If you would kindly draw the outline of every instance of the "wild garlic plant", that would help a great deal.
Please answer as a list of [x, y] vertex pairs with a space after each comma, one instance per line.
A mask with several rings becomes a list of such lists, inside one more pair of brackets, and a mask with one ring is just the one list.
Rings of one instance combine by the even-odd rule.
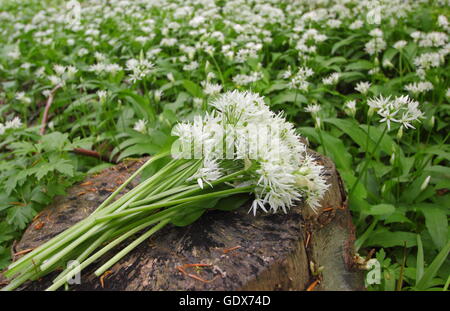
[[[295, 132], [293, 125], [285, 121], [282, 115], [270, 111], [263, 98], [256, 93], [232, 91], [222, 94], [211, 102], [213, 112], [195, 118], [193, 122], [178, 123], [173, 133], [180, 139], [173, 144], [171, 152], [164, 152], [153, 157], [142, 166], [89, 216], [51, 239], [12, 264], [4, 274], [13, 279], [3, 290], [13, 290], [28, 280], [33, 280], [64, 266], [67, 260], [76, 260], [79, 264], [60, 273], [48, 290], [56, 290], [81, 270], [126, 239], [144, 229], [148, 230], [126, 246], [94, 272], [98, 277], [143, 241], [168, 224], [185, 225], [192, 222], [223, 199], [238, 194], [246, 194], [244, 201], [249, 199], [248, 193], [255, 195], [250, 210], [255, 216], [258, 210], [275, 213], [280, 210], [287, 213], [290, 208], [301, 201], [315, 211], [320, 207], [320, 201], [328, 187], [323, 176], [323, 167], [317, 164], [312, 156], [306, 153], [306, 147]], [[113, 197], [145, 168], [155, 162], [168, 157], [168, 163], [154, 174], [114, 202]]]
[[[449, 175], [449, 99], [449, 6], [447, 0], [306, 0], [292, 1], [258, 0], [133, 0], [83, 0], [78, 7], [75, 1], [49, 0], [5, 0], [0, 4], [0, 270], [11, 262], [11, 246], [26, 226], [52, 198], [87, 173], [94, 173], [125, 158], [157, 154], [171, 143], [171, 130], [175, 124], [204, 114], [214, 97], [236, 89], [259, 93], [273, 112], [281, 112], [312, 145], [335, 162], [349, 194], [349, 207], [353, 214], [358, 236], [356, 248], [363, 257], [374, 249], [382, 270], [380, 284], [367, 284], [370, 289], [426, 289], [449, 288], [449, 265], [440, 259], [448, 253]], [[79, 141], [102, 156], [96, 159], [76, 154], [69, 148]], [[38, 148], [40, 137], [48, 135], [60, 143]], [[62, 172], [52, 165], [59, 156], [63, 160]], [[218, 174], [206, 165], [202, 173]], [[209, 179], [196, 178], [208, 187]], [[41, 134], [43, 123], [46, 133]]]

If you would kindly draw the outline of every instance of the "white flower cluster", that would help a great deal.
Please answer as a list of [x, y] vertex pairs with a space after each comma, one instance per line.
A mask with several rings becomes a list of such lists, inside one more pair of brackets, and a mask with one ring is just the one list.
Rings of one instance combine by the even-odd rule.
[[422, 111], [418, 108], [419, 104], [418, 102], [413, 100], [406, 95], [393, 98], [392, 100], [390, 96], [385, 97], [381, 96], [374, 98], [368, 100], [368, 104], [372, 110], [377, 112], [377, 114], [383, 118], [379, 122], [386, 122], [389, 130], [391, 122], [400, 123], [405, 129], [414, 127], [411, 123], [415, 121], [419, 121], [423, 116]]
[[3, 135], [7, 129], [16, 129], [21, 127], [22, 125], [22, 123], [19, 117], [16, 117], [11, 120], [6, 122], [5, 124], [1, 123], [0, 124], [0, 135]]
[[317, 164], [312, 156], [306, 153], [306, 147], [301, 141], [292, 124], [285, 121], [283, 116], [272, 112], [265, 103], [263, 97], [251, 92], [232, 91], [219, 95], [209, 104], [214, 108], [213, 112], [203, 117], [196, 117], [193, 122], [180, 123], [174, 128], [173, 135], [178, 136], [181, 145], [187, 146], [188, 153], [192, 155], [191, 150], [201, 151], [202, 166], [191, 179], [196, 179], [201, 187], [223, 176], [245, 168], [242, 174], [233, 185], [237, 187], [244, 186], [253, 186], [255, 198], [250, 209], [255, 215], [258, 209], [275, 212], [281, 209], [285, 212], [299, 200], [303, 200], [315, 211], [320, 205], [320, 201], [328, 187], [323, 176], [323, 167]]
[[304, 91], [307, 91], [310, 83], [306, 80], [314, 74], [313, 70], [307, 67], [300, 67], [297, 72], [291, 79], [289, 83], [289, 87], [292, 89], [296, 89]]
[[405, 85], [404, 89], [414, 95], [416, 95], [427, 92], [428, 91], [433, 90], [433, 85], [431, 82], [427, 81], [423, 81], [419, 82], [416, 82]]
[[338, 82], [340, 77], [340, 73], [339, 72], [335, 72], [329, 75], [329, 76], [322, 79], [322, 83], [326, 85], [336, 85]]
[[134, 82], [139, 81], [143, 79], [151, 73], [154, 67], [153, 63], [152, 63], [147, 60], [142, 58], [138, 60], [136, 59], [129, 59], [126, 63], [126, 68], [127, 70], [132, 72], [130, 76], [130, 81], [134, 83]]

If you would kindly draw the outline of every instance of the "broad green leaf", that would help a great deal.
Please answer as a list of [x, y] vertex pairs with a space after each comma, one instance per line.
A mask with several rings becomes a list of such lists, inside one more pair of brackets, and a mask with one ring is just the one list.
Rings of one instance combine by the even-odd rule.
[[424, 271], [424, 256], [422, 240], [420, 234], [418, 234], [417, 237], [417, 245], [418, 251], [417, 249], [416, 269], [416, 286], [421, 278], [422, 278]]
[[212, 208], [217, 204], [219, 198], [214, 198], [212, 199], [206, 200], [190, 203], [183, 204], [183, 206], [171, 220], [171, 223], [177, 226], [185, 226], [189, 225], [197, 220], [207, 209]]
[[[367, 139], [367, 133], [359, 127], [359, 123], [353, 120], [347, 119], [328, 118], [323, 120], [324, 122], [332, 124], [338, 128], [350, 137], [357, 144], [361, 147], [363, 151], [367, 151], [372, 152], [375, 146], [375, 143], [372, 138]], [[367, 148], [368, 145], [368, 150]]]
[[67, 133], [63, 134], [59, 132], [52, 132], [52, 133], [44, 135], [41, 139], [41, 143], [44, 150], [47, 151], [58, 151], [63, 150], [64, 145], [69, 142], [68, 141], [68, 135]]
[[36, 213], [30, 205], [26, 205], [24, 206], [18, 205], [20, 206], [15, 206], [8, 209], [7, 216], [7, 222], [12, 225], [19, 229], [24, 229], [29, 222], [35, 215]]
[[418, 290], [424, 290], [430, 287], [431, 287], [432, 281], [441, 267], [448, 258], [448, 257], [450, 250], [450, 241], [448, 241], [426, 270], [416, 286]]
[[346, 66], [345, 71], [351, 71], [368, 70], [374, 68], [374, 64], [372, 62], [365, 60], [359, 60]]
[[278, 105], [286, 103], [292, 103], [296, 104], [303, 103], [307, 103], [307, 101], [306, 97], [298, 92], [292, 91], [286, 91], [274, 97], [270, 104], [273, 106]]
[[68, 176], [73, 176], [74, 172], [74, 167], [69, 160], [60, 159], [59, 161], [54, 164], [53, 164], [56, 170], [61, 173]]
[[364, 245], [367, 246], [377, 246], [386, 247], [403, 246], [406, 241], [406, 247], [414, 247], [417, 243], [416, 234], [408, 232], [396, 231], [398, 232], [382, 231], [374, 232], [368, 239]]
[[[345, 146], [341, 140], [331, 135], [326, 132], [321, 132], [324, 139], [324, 143], [329, 154], [339, 169], [346, 171], [352, 171], [352, 157]], [[316, 143], [320, 144], [320, 137], [315, 128], [307, 127], [301, 127], [298, 129], [300, 133]]]
[[447, 214], [444, 210], [440, 208], [427, 205], [419, 208], [422, 213], [424, 214], [426, 227], [438, 249], [442, 249], [445, 245], [448, 239], [448, 223]]
[[118, 161], [119, 161], [127, 157], [133, 156], [138, 156], [146, 154], [153, 154], [157, 153], [160, 149], [160, 147], [156, 145], [151, 143], [146, 143], [148, 144], [137, 144], [127, 148], [121, 152], [119, 158], [118, 156]]
[[331, 51], [331, 54], [335, 54], [336, 51], [343, 47], [351, 44], [357, 40], [355, 39], [359, 36], [357, 35], [353, 35], [346, 38], [334, 44]]
[[250, 198], [248, 194], [236, 194], [238, 195], [233, 195], [219, 200], [217, 204], [216, 204], [214, 208], [219, 210], [226, 211], [231, 211], [236, 209], [244, 205]]
[[183, 86], [193, 97], [197, 97], [199, 98], [203, 97], [203, 92], [201, 87], [197, 84], [192, 81], [188, 80], [183, 80]]
[[388, 215], [392, 214], [395, 210], [395, 206], [394, 206], [390, 204], [377, 204], [379, 205], [374, 205], [370, 207], [369, 211], [367, 213], [370, 215]]

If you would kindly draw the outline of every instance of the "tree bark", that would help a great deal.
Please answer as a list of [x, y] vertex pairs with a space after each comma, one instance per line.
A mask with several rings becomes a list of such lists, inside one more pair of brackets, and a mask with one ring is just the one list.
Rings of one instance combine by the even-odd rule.
[[[168, 226], [140, 245], [116, 264], [101, 278], [95, 277], [92, 272], [115, 253], [111, 252], [82, 272], [80, 285], [70, 285], [72, 290], [306, 290], [313, 283], [317, 283], [313, 290], [363, 290], [363, 275], [353, 264], [355, 234], [342, 182], [333, 164], [329, 159], [311, 151], [319, 162], [326, 166], [326, 176], [331, 187], [322, 202], [321, 211], [316, 215], [303, 206], [293, 208], [286, 214], [251, 215], [247, 213], [249, 207], [244, 207], [232, 212], [208, 211], [199, 220], [187, 227]], [[16, 247], [17, 253], [35, 247], [87, 216], [139, 167], [144, 163], [146, 159], [127, 161], [89, 177], [85, 181], [70, 188], [66, 196], [58, 198], [33, 221]], [[49, 286], [56, 272], [41, 279], [24, 285], [21, 290], [42, 290]], [[322, 266], [322, 272], [316, 276], [311, 269], [311, 262], [315, 268]], [[188, 264], [208, 264], [204, 267], [193, 267]], [[133, 180], [126, 191], [139, 182]], [[115, 251], [124, 247], [129, 241], [119, 246]]]

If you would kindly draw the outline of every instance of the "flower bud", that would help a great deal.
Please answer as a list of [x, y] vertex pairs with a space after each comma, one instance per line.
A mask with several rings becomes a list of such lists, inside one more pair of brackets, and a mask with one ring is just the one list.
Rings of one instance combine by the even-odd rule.
[[423, 183], [422, 184], [420, 188], [421, 191], [424, 191], [427, 187], [430, 181], [431, 177], [432, 176], [427, 176]]
[[315, 124], [316, 128], [321, 128], [321, 121], [320, 117], [316, 116], [318, 117], [315, 117]]
[[395, 161], [395, 153], [392, 153], [391, 157], [390, 158], [390, 164], [393, 165], [394, 165]]
[[403, 134], [403, 126], [401, 126], [398, 131], [397, 134], [397, 139], [400, 140], [402, 138]]

